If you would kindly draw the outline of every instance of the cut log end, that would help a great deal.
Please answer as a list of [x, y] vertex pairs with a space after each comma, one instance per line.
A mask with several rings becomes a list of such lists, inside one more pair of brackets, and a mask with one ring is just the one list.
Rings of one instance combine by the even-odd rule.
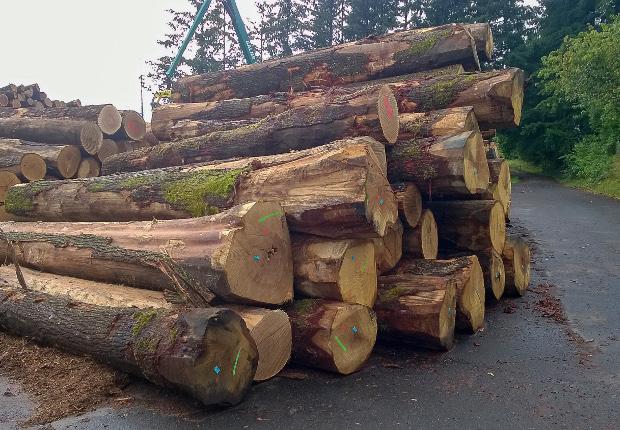
[[478, 132], [470, 134], [465, 145], [464, 152], [464, 181], [467, 188], [472, 194], [479, 193], [487, 190], [489, 186], [490, 177], [486, 155], [481, 134]]
[[76, 146], [72, 145], [68, 145], [61, 150], [59, 155], [57, 159], [57, 167], [60, 174], [65, 178], [73, 178], [77, 173], [82, 159], [81, 154], [80, 148]]
[[506, 277], [506, 294], [514, 296], [523, 296], [527, 290], [531, 277], [531, 252], [529, 246], [524, 239], [517, 236], [509, 236], [506, 240], [505, 246], [503, 252], [503, 260], [505, 265]]
[[118, 142], [111, 139], [104, 139], [97, 153], [97, 157], [102, 163], [106, 159], [119, 153], [122, 152]]
[[6, 194], [8, 190], [11, 186], [16, 185], [21, 183], [20, 179], [13, 173], [6, 171], [0, 171], [0, 203], [4, 203]]
[[375, 255], [377, 270], [380, 274], [386, 272], [394, 268], [398, 263], [402, 257], [403, 249], [403, 233], [404, 229], [401, 222], [397, 220], [397, 223], [393, 224], [387, 231], [384, 237], [373, 239], [375, 247]]
[[438, 228], [433, 213], [429, 210], [424, 210], [419, 223], [415, 229], [406, 229], [403, 239], [404, 247], [404, 252], [412, 257], [426, 259], [436, 259], [438, 254]]
[[465, 283], [459, 288], [457, 288], [457, 305], [456, 328], [461, 331], [474, 333], [481, 329], [484, 325], [485, 305], [485, 298], [484, 275], [478, 259], [475, 256], [470, 258], [473, 260], [470, 268], [469, 277]]
[[344, 302], [361, 304], [370, 307], [375, 303], [377, 291], [376, 288], [377, 271], [375, 261], [374, 245], [368, 241], [350, 245], [344, 255], [342, 266], [339, 273], [339, 282], [341, 295]]
[[398, 221], [398, 203], [386, 177], [381, 174], [380, 168], [369, 170], [368, 178], [365, 185], [366, 191], [366, 218], [373, 223], [376, 233], [381, 237], [385, 236], [389, 228]]
[[362, 364], [368, 359], [376, 341], [377, 331], [377, 322], [374, 313], [368, 307], [351, 305], [344, 307], [337, 311], [332, 323], [331, 328], [332, 337], [330, 338], [329, 347], [333, 353], [334, 359], [334, 364], [339, 373], [347, 375], [359, 370]]
[[124, 111], [122, 114], [122, 126], [124, 131], [128, 138], [138, 141], [143, 139], [146, 133], [146, 124], [144, 120], [137, 112], [131, 111]]
[[91, 155], [95, 155], [98, 151], [100, 147], [103, 140], [103, 134], [100, 128], [94, 123], [86, 123], [82, 128], [80, 135], [80, 141], [84, 149], [87, 153]]
[[107, 135], [111, 135], [117, 132], [120, 128], [122, 124], [122, 118], [120, 112], [112, 105], [108, 105], [103, 108], [99, 114], [97, 119], [97, 123], [102, 132]]
[[24, 155], [21, 160], [20, 165], [20, 169], [22, 174], [27, 180], [31, 181], [35, 181], [43, 179], [46, 175], [47, 169], [46, 162], [40, 155], [32, 153]]
[[89, 158], [82, 159], [79, 165], [77, 172], [77, 178], [84, 178], [95, 177], [99, 176], [101, 167], [99, 162], [95, 159], [91, 157], [87, 157]]
[[398, 104], [394, 94], [388, 85], [384, 85], [380, 90], [377, 105], [377, 109], [381, 126], [384, 136], [389, 144], [395, 144], [398, 138], [400, 127]]
[[491, 178], [493, 190], [493, 198], [501, 203], [502, 207], [503, 207], [506, 218], [508, 218], [509, 211], [511, 200], [512, 189], [510, 168], [508, 162], [504, 160], [489, 160], [489, 166], [491, 173]]
[[503, 252], [506, 238], [506, 218], [503, 206], [498, 202], [496, 202], [491, 209], [489, 217], [489, 221], [490, 237], [493, 249], [499, 253]]
[[401, 219], [405, 225], [411, 228], [415, 228], [419, 223], [422, 212], [422, 197], [420, 192], [416, 185], [412, 183], [400, 183], [398, 184], [393, 184], [392, 187], [398, 201], [399, 213]]
[[522, 115], [522, 110], [524, 98], [524, 74], [522, 70], [516, 70], [512, 88], [511, 97], [512, 106], [514, 114], [514, 122], [516, 126], [519, 126], [521, 121]]
[[488, 267], [485, 271], [485, 283], [487, 290], [487, 296], [494, 298], [495, 300], [499, 300], [503, 295], [505, 290], [506, 278], [505, 268], [503, 260], [500, 254], [492, 250], [491, 256], [488, 263]]

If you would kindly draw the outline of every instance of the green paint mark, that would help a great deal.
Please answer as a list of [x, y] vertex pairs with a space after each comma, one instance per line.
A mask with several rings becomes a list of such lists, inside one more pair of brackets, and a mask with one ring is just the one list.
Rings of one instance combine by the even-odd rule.
[[338, 337], [339, 336], [335, 336], [335, 339], [338, 344], [344, 352], [347, 352], [347, 350], [346, 346], [342, 343]]
[[237, 354], [236, 359], [234, 364], [232, 373], [234, 377], [236, 374], [236, 369], [240, 355], [241, 349], [240, 349]]
[[271, 218], [274, 217], [283, 215], [283, 213], [281, 212], [274, 212], [272, 213], [262, 217], [259, 219], [259, 223], [262, 223]]

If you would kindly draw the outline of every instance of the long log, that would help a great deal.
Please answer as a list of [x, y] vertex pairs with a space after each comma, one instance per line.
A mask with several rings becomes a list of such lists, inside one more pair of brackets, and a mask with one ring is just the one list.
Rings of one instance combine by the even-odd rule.
[[401, 183], [396, 183], [392, 184], [392, 188], [398, 201], [399, 214], [400, 218], [404, 225], [411, 228], [415, 228], [419, 223], [422, 212], [422, 197], [420, 191], [414, 183], [408, 182]]
[[99, 148], [103, 139], [103, 134], [97, 125], [93, 122], [86, 121], [49, 119], [29, 118], [10, 118], [8, 119], [0, 119], [0, 137], [11, 138], [62, 146], [69, 145], [75, 145], [83, 147], [85, 151], [91, 154], [95, 154]]
[[[265, 202], [238, 206], [214, 216], [183, 220], [147, 222], [109, 223], [1, 223], [0, 261], [11, 260], [11, 249], [15, 249], [17, 261], [23, 266], [58, 274], [155, 290], [179, 290], [199, 305], [210, 302], [214, 295], [225, 301], [253, 304], [279, 305], [292, 299], [293, 274], [290, 244], [286, 222], [283, 216], [273, 216], [260, 222], [267, 214], [282, 214], [281, 205]], [[16, 243], [13, 248], [7, 243]]]
[[421, 347], [442, 350], [448, 350], [452, 348], [454, 340], [456, 309], [456, 283], [451, 277], [431, 276], [418, 275], [401, 269], [397, 273], [384, 275], [379, 278], [379, 296], [374, 308], [377, 314], [378, 323], [381, 336], [391, 340], [413, 344]]
[[400, 125], [399, 140], [408, 140], [431, 137], [437, 137], [453, 135], [468, 131], [479, 131], [478, 123], [475, 115], [474, 110], [471, 106], [443, 109], [435, 111], [415, 113], [407, 113], [399, 115]]
[[44, 178], [48, 173], [63, 178], [70, 178], [76, 175], [81, 159], [81, 154], [80, 147], [71, 145], [65, 146], [52, 146], [44, 144], [15, 139], [0, 139], [0, 169], [6, 169], [11, 171], [30, 181], [36, 181]]
[[55, 346], [72, 353], [87, 354], [120, 370], [131, 373], [157, 384], [178, 389], [196, 398], [206, 405], [230, 405], [239, 403], [250, 388], [256, 369], [258, 352], [243, 321], [231, 310], [215, 308], [187, 310], [143, 310], [125, 307], [113, 308], [79, 303], [65, 296], [56, 296], [24, 289], [14, 282], [0, 288], [0, 328], [13, 334], [31, 338], [41, 343]]
[[428, 202], [428, 206], [432, 211], [438, 225], [440, 248], [451, 250], [473, 251], [473, 252], [494, 250], [499, 253], [504, 249], [506, 233], [506, 226], [504, 214], [501, 204], [491, 200], [474, 200], [470, 201]]
[[438, 236], [438, 230], [436, 222], [432, 212], [427, 209], [423, 211], [419, 224], [414, 228], [409, 228], [405, 229], [403, 237], [403, 253], [407, 255], [411, 258], [428, 259], [437, 259], [439, 243]]
[[489, 170], [480, 133], [476, 131], [468, 131], [456, 135], [407, 141], [400, 141], [387, 152], [388, 164], [388, 177], [392, 183], [404, 181], [413, 182], [423, 194], [432, 199], [450, 199], [485, 192], [489, 186]]
[[304, 365], [347, 375], [358, 371], [368, 359], [376, 342], [377, 330], [377, 322], [375, 313], [369, 308], [360, 305], [309, 299], [294, 302], [287, 310], [293, 329], [293, 360]]
[[531, 275], [531, 255], [529, 246], [523, 238], [513, 235], [509, 235], [506, 239], [505, 245], [502, 252], [502, 256], [505, 268], [506, 278], [506, 294], [513, 296], [523, 296], [529, 286]]
[[277, 200], [283, 204], [291, 229], [309, 234], [347, 238], [353, 235], [383, 236], [389, 227], [397, 221], [397, 204], [375, 154], [367, 144], [369, 138], [355, 138], [308, 150], [267, 157], [260, 157], [193, 167], [193, 166], [69, 181], [47, 182], [12, 189], [8, 199], [7, 210], [16, 215], [51, 221], [111, 221], [185, 218], [203, 215], [244, 202], [263, 200]]
[[13, 186], [22, 183], [18, 176], [14, 173], [9, 171], [0, 170], [0, 203], [5, 204], [5, 197], [7, 192], [9, 188]]
[[390, 270], [396, 266], [402, 257], [403, 249], [403, 234], [404, 228], [402, 222], [398, 221], [388, 228], [385, 235], [382, 237], [372, 239], [375, 249], [375, 258], [378, 273], [383, 273]]

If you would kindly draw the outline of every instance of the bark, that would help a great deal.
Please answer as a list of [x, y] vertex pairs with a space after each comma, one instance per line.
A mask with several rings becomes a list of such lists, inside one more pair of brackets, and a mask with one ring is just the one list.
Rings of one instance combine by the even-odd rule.
[[506, 238], [506, 242], [502, 252], [502, 256], [505, 268], [506, 280], [506, 285], [505, 294], [513, 296], [523, 296], [529, 286], [531, 275], [531, 255], [529, 246], [525, 240], [518, 236], [511, 235]]
[[492, 30], [488, 23], [476, 23], [474, 24], [465, 24], [464, 26], [471, 34], [474, 39], [477, 49], [477, 53], [480, 61], [491, 61], [494, 49], [494, 44]]
[[99, 161], [93, 157], [85, 157], [80, 161], [77, 171], [77, 178], [88, 178], [99, 177], [101, 170], [101, 165]]
[[375, 258], [378, 273], [383, 273], [390, 270], [396, 266], [402, 257], [403, 249], [403, 227], [402, 222], [398, 221], [391, 226], [383, 237], [372, 239], [375, 249]]
[[11, 213], [36, 220], [59, 221], [117, 221], [184, 218], [204, 215], [242, 203], [261, 200], [277, 200], [283, 205], [292, 230], [318, 235], [348, 238], [353, 235], [383, 236], [389, 227], [397, 221], [397, 203], [379, 166], [376, 155], [367, 144], [370, 138], [355, 138], [308, 150], [273, 156], [244, 159], [235, 161], [94, 178], [27, 185], [12, 190], [7, 209]]
[[377, 330], [377, 322], [375, 314], [371, 309], [361, 305], [308, 299], [297, 301], [287, 310], [293, 328], [293, 360], [307, 366], [335, 372], [346, 375], [353, 373], [359, 370], [368, 359], [376, 342]]
[[9, 170], [30, 181], [36, 181], [42, 179], [48, 174], [63, 178], [72, 178], [76, 173], [81, 160], [81, 154], [80, 147], [76, 146], [52, 146], [44, 144], [25, 141], [17, 139], [0, 139], [0, 168]]
[[404, 225], [411, 228], [415, 228], [419, 223], [422, 212], [422, 197], [418, 188], [414, 183], [406, 182], [392, 184], [392, 188], [398, 201], [399, 215]]
[[372, 307], [376, 299], [377, 291], [377, 274], [374, 245], [371, 241], [339, 240], [332, 240], [306, 235], [293, 235], [291, 238], [295, 279], [295, 289], [297, 293], [307, 297], [327, 299], [356, 304]]
[[311, 86], [334, 86], [421, 71], [458, 63], [465, 64], [472, 69], [479, 70], [475, 44], [471, 34], [459, 25], [448, 25], [429, 29], [420, 29], [367, 38], [359, 41], [308, 52], [284, 58], [276, 59], [221, 72], [210, 73], [182, 78], [173, 85], [173, 101], [189, 103], [249, 97], [277, 92], [302, 91]]
[[503, 210], [500, 203], [490, 200], [474, 200], [470, 201], [428, 202], [428, 207], [433, 211], [438, 227], [439, 240], [441, 249], [479, 252], [494, 250], [499, 253], [503, 250], [506, 234], [506, 225]]
[[480, 134], [476, 131], [470, 131], [451, 136], [405, 141], [400, 141], [387, 153], [388, 163], [388, 177], [392, 183], [404, 181], [413, 182], [423, 194], [432, 199], [451, 199], [474, 194], [479, 194], [487, 190], [489, 185], [489, 170]]
[[4, 170], [0, 170], [0, 203], [4, 204], [6, 195], [9, 188], [13, 186], [22, 183], [18, 176], [14, 173], [9, 171]]
[[155, 290], [177, 290], [188, 296], [194, 304], [203, 305], [211, 300], [215, 293], [221, 300], [252, 304], [278, 305], [292, 299], [293, 270], [288, 231], [283, 216], [271, 217], [260, 224], [260, 218], [272, 213], [281, 214], [282, 210], [278, 204], [265, 202], [238, 206], [215, 216], [183, 220], [147, 222], [105, 223], [1, 223], [0, 260], [11, 259], [7, 241], [14, 243], [18, 261], [23, 266], [58, 274]]
[[[71, 353], [87, 354], [118, 369], [144, 378], [156, 384], [181, 390], [206, 404], [238, 404], [249, 390], [256, 369], [258, 353], [248, 331], [240, 317], [230, 310], [215, 308], [187, 310], [143, 310], [125, 307], [112, 308], [77, 302], [65, 296], [56, 296], [21, 288], [13, 281], [0, 288], [0, 327], [9, 333], [34, 339], [40, 343], [56, 346]], [[236, 363], [236, 369], [231, 370], [231, 361]]]
[[431, 349], [448, 350], [452, 348], [454, 341], [456, 307], [456, 282], [449, 277], [419, 275], [402, 270], [397, 273], [381, 276], [379, 280], [379, 298], [374, 308], [377, 315], [379, 328], [381, 335], [389, 339]]
[[19, 139], [44, 143], [52, 145], [75, 145], [83, 147], [90, 154], [95, 154], [99, 148], [103, 139], [102, 133], [96, 123], [87, 121], [50, 119], [30, 118], [10, 118], [8, 119], [0, 119], [0, 137]]
[[437, 137], [453, 135], [468, 131], [479, 131], [477, 120], [471, 106], [443, 109], [435, 111], [403, 114], [400, 115], [400, 125], [399, 140], [408, 140], [431, 137]]
[[430, 259], [436, 259], [438, 254], [438, 230], [433, 213], [427, 209], [423, 211], [420, 222], [416, 228], [406, 228], [403, 237], [403, 253], [409, 256], [409, 258]]

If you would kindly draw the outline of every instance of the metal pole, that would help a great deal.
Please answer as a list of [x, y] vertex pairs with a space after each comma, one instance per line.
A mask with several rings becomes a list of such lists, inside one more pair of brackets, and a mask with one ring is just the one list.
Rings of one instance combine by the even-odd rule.
[[144, 86], [143, 79], [144, 75], [140, 75], [139, 80], [140, 78], [140, 90], [141, 108], [141, 115], [144, 119], [144, 107], [143, 90]]

